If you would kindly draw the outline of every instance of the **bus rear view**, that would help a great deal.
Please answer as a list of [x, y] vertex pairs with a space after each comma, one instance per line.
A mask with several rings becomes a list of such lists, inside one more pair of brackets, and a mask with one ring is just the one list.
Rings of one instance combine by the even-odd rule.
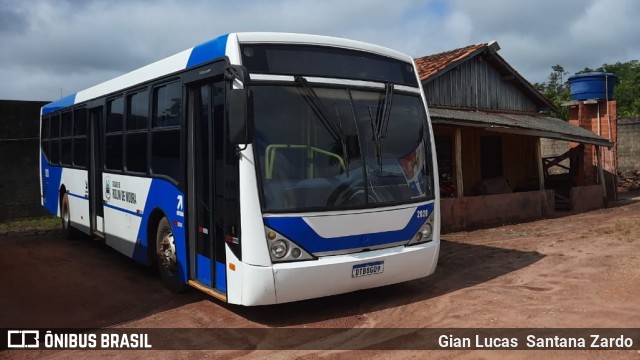
[[[76, 171], [73, 178], [99, 179], [105, 217], [96, 217], [92, 210], [103, 205], [87, 206], [87, 217], [94, 221], [82, 228], [84, 232], [105, 237], [107, 244], [144, 263], [156, 263], [167, 286], [178, 291], [188, 284], [229, 303], [251, 305], [283, 303], [382, 286], [424, 277], [435, 272], [439, 250], [440, 217], [436, 159], [431, 125], [421, 87], [412, 58], [389, 49], [350, 40], [310, 35], [263, 33], [242, 33], [225, 35], [180, 54], [187, 59], [185, 66], [174, 60], [165, 62], [178, 68], [164, 69], [161, 61], [144, 69], [148, 80], [133, 76], [120, 87], [92, 87], [85, 106], [102, 106], [108, 130], [110, 98], [122, 93], [125, 110], [141, 91], [149, 92], [149, 122], [139, 126], [134, 133], [144, 133], [151, 149], [168, 142], [176, 154], [175, 172], [159, 159], [140, 160], [139, 171], [129, 171], [126, 164], [128, 144], [123, 148], [125, 164], [117, 173], [99, 164], [87, 167], [92, 176]], [[155, 99], [168, 80], [175, 89], [170, 97], [174, 138], [153, 129], [160, 118]], [[82, 210], [79, 198], [70, 203], [49, 185], [47, 190], [57, 197], [57, 211], [72, 227]], [[95, 138], [88, 138], [88, 148], [99, 147], [109, 157], [103, 134], [96, 130]], [[140, 203], [138, 209], [117, 201], [122, 188]], [[117, 230], [126, 216], [136, 221], [129, 235]], [[47, 174], [58, 174], [45, 153], [42, 160]], [[56, 186], [72, 193], [65, 183], [65, 168], [60, 165], [62, 175]], [[84, 107], [79, 92], [72, 107]], [[156, 175], [156, 170], [171, 173], [171, 177]], [[128, 109], [120, 121], [129, 124]], [[155, 81], [153, 69], [160, 69]]]

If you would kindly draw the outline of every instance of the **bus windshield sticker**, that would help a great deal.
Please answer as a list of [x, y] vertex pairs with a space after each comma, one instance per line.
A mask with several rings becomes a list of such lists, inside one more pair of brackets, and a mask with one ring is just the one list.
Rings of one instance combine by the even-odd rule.
[[424, 142], [420, 142], [416, 149], [398, 160], [398, 162], [401, 167], [407, 183], [411, 191], [412, 198], [420, 197], [425, 195], [423, 188], [420, 184], [424, 184], [425, 178], [424, 180], [425, 173], [424, 169], [425, 165]]

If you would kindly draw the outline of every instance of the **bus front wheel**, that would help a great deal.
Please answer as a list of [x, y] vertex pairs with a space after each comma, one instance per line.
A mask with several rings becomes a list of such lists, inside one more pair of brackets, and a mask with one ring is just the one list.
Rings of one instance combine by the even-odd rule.
[[174, 235], [168, 220], [165, 216], [159, 222], [156, 234], [156, 262], [162, 281], [167, 288], [175, 292], [182, 292], [186, 290], [187, 286], [180, 278], [178, 270], [177, 257]]

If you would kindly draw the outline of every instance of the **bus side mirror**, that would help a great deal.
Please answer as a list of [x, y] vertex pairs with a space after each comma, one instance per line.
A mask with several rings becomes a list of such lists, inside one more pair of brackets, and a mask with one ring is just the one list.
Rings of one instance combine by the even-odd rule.
[[229, 141], [234, 145], [242, 145], [252, 143], [252, 125], [250, 113], [250, 92], [246, 89], [231, 89], [228, 101], [228, 131]]
[[[249, 78], [248, 70], [244, 67], [239, 65], [228, 65], [224, 70], [225, 79], [231, 84], [228, 99], [228, 132], [229, 140], [232, 144], [237, 145], [249, 144], [252, 140], [252, 131], [251, 100], [250, 91], [246, 89]], [[239, 82], [243, 88], [234, 88], [234, 82]]]

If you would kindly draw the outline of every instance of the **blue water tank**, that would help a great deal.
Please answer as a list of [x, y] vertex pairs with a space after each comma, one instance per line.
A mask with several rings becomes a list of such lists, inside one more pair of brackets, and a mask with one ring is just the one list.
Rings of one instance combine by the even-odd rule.
[[611, 73], [597, 72], [593, 72], [589, 73], [577, 74], [568, 78], [572, 100], [605, 99], [613, 99], [614, 89], [617, 79], [615, 75]]

